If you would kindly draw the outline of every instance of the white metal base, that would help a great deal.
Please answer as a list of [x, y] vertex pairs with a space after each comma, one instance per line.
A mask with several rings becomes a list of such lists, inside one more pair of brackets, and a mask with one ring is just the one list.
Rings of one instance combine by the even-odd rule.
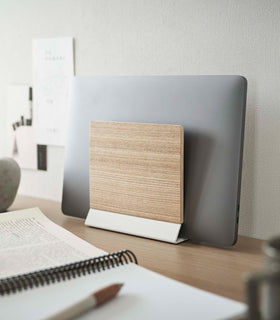
[[105, 229], [119, 232], [143, 237], [154, 239], [177, 244], [188, 239], [184, 238], [179, 238], [179, 233], [182, 225], [173, 223], [138, 217], [122, 214], [98, 210], [94, 209], [90, 209], [86, 218], [85, 223], [88, 227], [89, 226]]

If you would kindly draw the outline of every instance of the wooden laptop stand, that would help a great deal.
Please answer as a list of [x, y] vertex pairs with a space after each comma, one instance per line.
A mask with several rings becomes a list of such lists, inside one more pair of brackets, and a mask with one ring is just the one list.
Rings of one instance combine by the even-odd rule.
[[85, 224], [91, 226], [174, 243], [182, 242], [185, 238], [179, 239], [179, 234], [183, 220], [183, 186], [184, 130], [182, 126], [172, 125], [108, 122], [94, 122], [90, 123], [90, 209]]

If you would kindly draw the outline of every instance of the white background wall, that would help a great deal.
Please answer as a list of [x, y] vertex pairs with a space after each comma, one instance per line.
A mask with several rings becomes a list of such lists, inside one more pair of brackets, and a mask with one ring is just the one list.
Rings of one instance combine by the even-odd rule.
[[[71, 36], [75, 37], [76, 75], [126, 75], [237, 74], [244, 75], [248, 80], [248, 95], [240, 221], [240, 234], [264, 239], [280, 231], [280, 93], [280, 1], [259, 0], [76, 0], [0, 0], [0, 156], [5, 155], [5, 113], [6, 85], [14, 83], [32, 83], [32, 38]], [[64, 148], [50, 147], [48, 157], [48, 172], [23, 171], [20, 193], [57, 200], [61, 199], [62, 188]]]

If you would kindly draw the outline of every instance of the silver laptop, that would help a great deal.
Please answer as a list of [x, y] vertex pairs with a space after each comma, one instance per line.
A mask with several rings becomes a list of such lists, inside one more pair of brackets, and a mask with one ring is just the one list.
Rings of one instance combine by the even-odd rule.
[[240, 76], [98, 76], [94, 77], [74, 77], [71, 87], [68, 128], [65, 155], [65, 165], [63, 191], [62, 210], [64, 214], [78, 217], [85, 218], [89, 209], [89, 120], [173, 124], [184, 125], [185, 137], [185, 180], [184, 195], [185, 221], [183, 229], [189, 239], [225, 246], [233, 245], [237, 238], [242, 160], [247, 83], [245, 78]]

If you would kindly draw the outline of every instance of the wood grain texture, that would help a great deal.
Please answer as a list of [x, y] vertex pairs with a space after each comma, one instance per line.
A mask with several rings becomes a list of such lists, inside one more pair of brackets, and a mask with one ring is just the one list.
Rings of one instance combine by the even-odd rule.
[[183, 223], [183, 167], [184, 145], [184, 130], [182, 126], [172, 125], [110, 122], [97, 122], [93, 121], [90, 125], [90, 207], [94, 209], [176, 223]]
[[17, 210], [34, 207], [39, 207], [51, 220], [88, 242], [107, 252], [113, 252], [125, 249], [130, 249], [136, 254], [139, 265], [164, 275], [193, 286], [233, 299], [241, 301], [245, 301], [244, 288], [244, 274], [253, 271], [261, 270], [262, 262], [262, 246], [264, 242], [261, 240], [240, 236], [236, 245], [229, 248], [224, 248], [202, 245], [189, 241], [176, 245], [105, 230], [88, 227], [84, 225], [84, 220], [63, 215], [61, 211], [61, 203], [53, 201], [42, 199], [23, 196], [17, 196], [15, 202], [9, 211]]

